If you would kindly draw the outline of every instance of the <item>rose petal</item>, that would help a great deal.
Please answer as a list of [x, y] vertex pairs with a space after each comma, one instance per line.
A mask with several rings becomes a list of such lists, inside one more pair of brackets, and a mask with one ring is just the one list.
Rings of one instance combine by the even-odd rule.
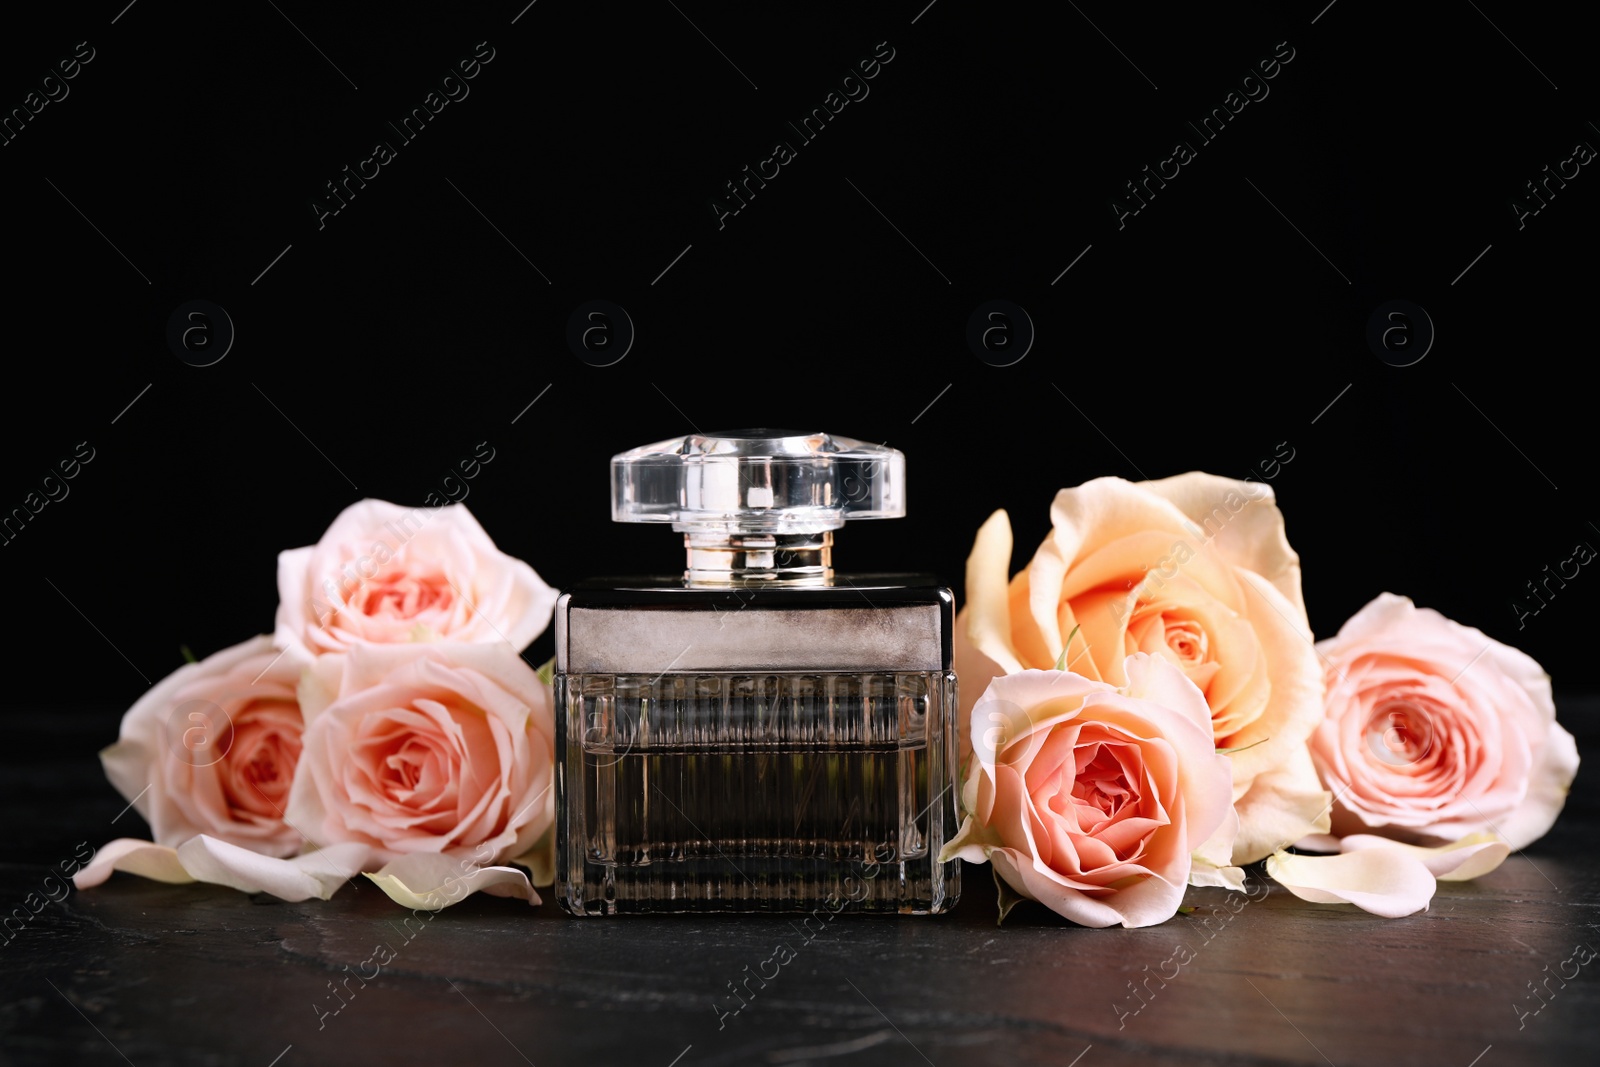
[[[1256, 720], [1229, 743], [1236, 746], [1257, 744], [1234, 756], [1234, 782], [1252, 782], [1259, 776], [1282, 768], [1296, 760], [1325, 714], [1324, 674], [1303, 609], [1296, 609], [1293, 601], [1259, 575], [1240, 570], [1237, 575], [1246, 592], [1247, 614], [1264, 656], [1273, 667], [1270, 682], [1270, 701], [1281, 714]], [[1315, 789], [1317, 781], [1314, 768], [1307, 759], [1302, 784], [1308, 789]], [[1254, 814], [1240, 813], [1248, 831]], [[1240, 862], [1254, 862], [1260, 855]]]
[[[508, 644], [438, 642], [425, 644], [360, 646], [347, 654], [324, 656], [302, 677], [301, 698], [309, 721], [301, 763], [287, 799], [287, 820], [318, 841], [359, 841], [373, 847], [373, 867], [408, 853], [445, 853], [488, 846], [484, 859], [502, 863], [529, 852], [554, 823], [553, 710], [550, 690]], [[409, 792], [384, 783], [395, 748], [403, 745], [417, 780]]]
[[1490, 833], [1474, 833], [1448, 844], [1435, 847], [1416, 846], [1375, 835], [1349, 835], [1339, 842], [1344, 853], [1379, 848], [1397, 849], [1421, 861], [1439, 881], [1467, 881], [1488, 873], [1499, 867], [1511, 852], [1509, 844]]
[[1204, 694], [1180, 669], [1169, 661], [1141, 652], [1126, 657], [1124, 664], [1125, 685], [1122, 690], [1130, 697], [1152, 701], [1187, 717], [1208, 740], [1211, 736], [1211, 713]]
[[1252, 863], [1314, 832], [1327, 832], [1330, 827], [1331, 794], [1322, 788], [1309, 753], [1303, 745], [1290, 752], [1282, 766], [1258, 775], [1235, 803], [1241, 822], [1241, 832], [1234, 845], [1233, 862], [1237, 864]]
[[1206, 695], [1214, 734], [1239, 751], [1229, 759], [1235, 802], [1243, 801], [1259, 777], [1290, 768], [1293, 774], [1263, 783], [1261, 794], [1237, 807], [1242, 824], [1232, 861], [1253, 862], [1305, 833], [1327, 828], [1326, 799], [1313, 766], [1299, 755], [1324, 713], [1323, 678], [1303, 606], [1299, 560], [1286, 539], [1283, 520], [1270, 487], [1194, 472], [1161, 481], [1135, 483], [1104, 477], [1058, 493], [1051, 508], [1052, 532], [1020, 577], [1026, 596], [1011, 602], [1012, 647], [1023, 664], [1050, 664], [1073, 624], [1090, 652], [1078, 672], [1122, 685], [1125, 654], [1138, 649], [1171, 658], [1167, 627], [1188, 624], [1208, 638], [1207, 661], [1187, 666], [1190, 677]]
[[[1330, 671], [1327, 718], [1310, 739], [1318, 768], [1340, 792], [1333, 829], [1343, 833], [1386, 827], [1381, 833], [1413, 843], [1455, 839], [1476, 832], [1493, 832], [1515, 851], [1545, 834], [1562, 808], [1579, 759], [1571, 735], [1556, 722], [1549, 677], [1531, 657], [1403, 597], [1384, 592], [1356, 613], [1333, 638], [1318, 643]], [[1421, 750], [1397, 765], [1373, 748], [1373, 721], [1387, 710], [1408, 716], [1403, 732], [1414, 736], [1413, 713], [1423, 725]]]
[[308, 874], [319, 883], [321, 890], [318, 895], [320, 899], [328, 899], [340, 888], [373, 862], [373, 850], [365, 845], [357, 843], [335, 843], [296, 857], [289, 862]]
[[1230, 810], [1215, 832], [1192, 855], [1192, 863], [1188, 884], [1192, 886], [1209, 886], [1241, 891], [1245, 890], [1245, 875], [1242, 867], [1229, 865], [1239, 824], [1238, 812]]
[[1341, 851], [1340, 838], [1332, 833], [1316, 833], [1308, 835], [1293, 843], [1293, 847], [1300, 852], [1327, 853], [1337, 853]]
[[999, 756], [1016, 742], [1031, 750], [1043, 741], [1042, 729], [1053, 723], [1053, 717], [1071, 718], [1087, 694], [1112, 691], [1110, 687], [1070, 673], [1036, 670], [1028, 670], [995, 678], [973, 708], [969, 728], [974, 764], [992, 772]]
[[989, 853], [992, 848], [999, 847], [1002, 843], [998, 833], [968, 813], [955, 836], [945, 843], [940, 852], [938, 862], [945, 863], [959, 858], [974, 864], [982, 864], [990, 861]]
[[109, 842], [97, 851], [89, 863], [73, 875], [74, 885], [81, 890], [102, 884], [108, 879], [113, 871], [120, 871], [171, 884], [187, 884], [195, 880], [184, 868], [174, 848], [136, 839], [121, 838]]
[[[1188, 851], [1208, 840], [1234, 811], [1229, 802], [1231, 790], [1228, 758], [1215, 753], [1211, 738], [1186, 715], [1154, 702], [1128, 709], [1159, 730], [1161, 738], [1176, 751], [1184, 772], [1178, 788], [1185, 802], [1185, 818], [1189, 826]], [[1092, 704], [1094, 717], [1105, 718], [1113, 716], [1113, 710], [1134, 699], [1118, 693], [1091, 694], [1085, 701], [1086, 706]], [[1169, 670], [1181, 677], [1177, 668], [1164, 661], [1156, 661], [1162, 670]], [[1128, 657], [1130, 665], [1136, 657]]]
[[1130, 929], [1160, 924], [1173, 916], [1182, 901], [1185, 886], [1171, 882], [1157, 875], [1151, 875], [1132, 885], [1121, 887], [1114, 894], [1097, 897], [1064, 884], [1064, 877], [1012, 849], [995, 849], [989, 857], [999, 875], [1022, 895], [1083, 926], [1102, 928], [1119, 924]]
[[330, 653], [318, 657], [302, 672], [297, 689], [297, 698], [306, 722], [310, 722], [337, 699], [346, 670], [348, 654]]
[[368, 642], [403, 644], [418, 641], [508, 642], [521, 651], [548, 625], [557, 595], [527, 564], [501, 552], [463, 504], [413, 509], [370, 498], [351, 505], [337, 516], [316, 545], [280, 553], [278, 569], [279, 604], [274, 631], [278, 645], [304, 657], [342, 651]]
[[1351, 903], [1373, 914], [1391, 918], [1401, 917], [1426, 909], [1437, 887], [1436, 879], [1423, 862], [1397, 849], [1367, 849], [1331, 856], [1300, 856], [1279, 851], [1266, 860], [1267, 873], [1301, 899], [1318, 903]]
[[1358, 642], [1381, 641], [1386, 633], [1409, 622], [1411, 615], [1416, 609], [1410, 598], [1384, 591], [1359, 610], [1342, 625], [1336, 636], [1318, 642], [1318, 650], [1327, 654], [1335, 653], [1339, 645]]
[[1579, 766], [1579, 756], [1573, 735], [1556, 722], [1550, 722], [1540, 759], [1530, 773], [1527, 794], [1516, 810], [1498, 822], [1493, 828], [1514, 848], [1522, 848], [1544, 836], [1560, 814]]
[[551, 886], [555, 880], [555, 829], [553, 824], [526, 854], [510, 859], [512, 863], [529, 868], [533, 886]]
[[957, 767], [963, 769], [968, 766], [971, 755], [971, 736], [967, 725], [970, 721], [973, 705], [985, 690], [990, 681], [1004, 673], [1000, 666], [975, 648], [966, 635], [966, 608], [956, 618], [952, 644], [952, 667], [960, 681], [958, 689], [957, 732]]
[[[255, 784], [249, 767], [253, 742], [270, 736], [287, 742], [287, 748], [275, 741], [266, 749], [280, 758], [278, 772], [286, 783], [292, 774], [301, 721], [293, 700], [300, 667], [262, 635], [218, 651], [197, 662], [183, 665], [151, 687], [123, 716], [116, 742], [100, 752], [107, 778], [149, 824], [153, 842], [175, 847], [203, 832], [251, 849], [278, 855], [291, 855], [300, 845], [298, 834], [284, 824], [276, 805], [282, 799], [276, 782], [268, 781], [264, 792]], [[198, 737], [201, 748], [190, 748], [190, 736]]]
[[[1259, 481], [1238, 481], [1198, 471], [1136, 484], [1159, 495], [1178, 507], [1191, 522], [1198, 523], [1232, 562], [1265, 578], [1293, 604], [1299, 616], [1304, 616], [1299, 558], [1288, 543], [1283, 515], [1276, 507], [1273, 488]], [[1237, 511], [1223, 510], [1231, 493], [1245, 501]], [[1207, 520], [1218, 522], [1214, 532]], [[1214, 518], [1220, 510], [1225, 520]]]
[[1023, 669], [1011, 650], [1011, 631], [1008, 605], [1009, 571], [1013, 542], [1008, 516], [1004, 510], [998, 510], [980, 527], [967, 562], [966, 580], [967, 614], [966, 636], [976, 650], [995, 662], [1006, 674]]
[[202, 834], [178, 847], [177, 855], [185, 870], [197, 881], [223, 885], [249, 893], [265, 892], [291, 903], [313, 898], [327, 899], [363, 866], [371, 853], [366, 846], [350, 843], [334, 845], [288, 860], [262, 855]]
[[525, 873], [513, 867], [499, 866], [474, 867], [469, 861], [440, 854], [415, 853], [403, 856], [367, 876], [392, 899], [410, 909], [436, 911], [460, 901], [475, 892], [482, 891], [496, 896], [515, 897], [536, 906], [541, 900]]

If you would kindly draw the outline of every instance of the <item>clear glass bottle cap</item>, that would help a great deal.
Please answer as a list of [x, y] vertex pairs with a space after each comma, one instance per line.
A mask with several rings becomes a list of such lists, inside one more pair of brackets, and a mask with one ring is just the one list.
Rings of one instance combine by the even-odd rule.
[[612, 457], [612, 516], [615, 521], [670, 523], [679, 532], [805, 534], [838, 529], [848, 520], [903, 517], [904, 513], [904, 455], [896, 449], [821, 433], [803, 433], [771, 429], [749, 429], [677, 438], [633, 449]]

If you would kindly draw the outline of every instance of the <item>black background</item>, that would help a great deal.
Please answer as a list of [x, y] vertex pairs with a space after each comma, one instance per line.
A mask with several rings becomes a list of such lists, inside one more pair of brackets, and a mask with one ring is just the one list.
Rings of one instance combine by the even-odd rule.
[[[1591, 251], [1599, 181], [1587, 167], [1520, 230], [1510, 201], [1581, 140], [1598, 145], [1589, 38], [1536, 6], [1441, 4], [1419, 12], [1364, 1], [1178, 6], [970, 4], [787, 5], [507, 3], [430, 5], [187, 4], [113, 1], [32, 15], [0, 36], [0, 107], [10, 110], [85, 39], [96, 56], [1, 152], [8, 363], [0, 511], [10, 513], [81, 440], [96, 458], [0, 551], [11, 608], [7, 714], [72, 704], [105, 708], [101, 732], [67, 741], [87, 754], [114, 737], [117, 713], [181, 660], [181, 644], [202, 655], [272, 628], [277, 551], [314, 542], [342, 507], [365, 496], [418, 505], [484, 440], [496, 451], [464, 500], [498, 542], [560, 588], [596, 572], [679, 569], [682, 550], [669, 532], [608, 522], [606, 459], [625, 448], [689, 432], [759, 424], [819, 429], [900, 447], [908, 456], [909, 517], [847, 528], [835, 549], [841, 570], [933, 570], [959, 590], [973, 532], [995, 507], [1012, 512], [1020, 567], [1046, 532], [1053, 493], [1099, 475], [1158, 478], [1196, 468], [1241, 478], [1288, 446], [1294, 457], [1272, 480], [1303, 563], [1312, 628], [1323, 637], [1379, 591], [1399, 592], [1531, 652], [1563, 687], [1585, 687], [1594, 578], [1586, 568], [1520, 629], [1512, 601], [1583, 542], [1600, 545], [1591, 493]], [[815, 141], [720, 229], [708, 202], [779, 139], [884, 40], [895, 56]], [[1120, 230], [1110, 203], [1283, 43], [1295, 56], [1222, 134]], [[224, 306], [238, 334], [226, 359], [203, 369], [181, 362], [164, 340], [172, 310], [194, 298]], [[1368, 314], [1397, 297], [1427, 308], [1438, 338], [1420, 364], [1390, 367], [1365, 344]], [[991, 298], [1026, 307], [1038, 338], [1021, 363], [994, 368], [967, 348], [967, 316]], [[619, 364], [588, 366], [565, 343], [568, 314], [591, 298], [626, 307], [638, 338]], [[483, 40], [495, 57], [410, 145], [388, 130]], [[398, 157], [320, 228], [310, 202], [383, 138]]]

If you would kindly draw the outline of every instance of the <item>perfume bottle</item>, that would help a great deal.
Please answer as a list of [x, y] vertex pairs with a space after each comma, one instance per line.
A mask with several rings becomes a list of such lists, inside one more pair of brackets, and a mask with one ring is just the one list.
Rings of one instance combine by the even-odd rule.
[[940, 848], [956, 830], [955, 676], [951, 670], [952, 594], [931, 578], [912, 575], [835, 575], [831, 565], [832, 532], [850, 520], [904, 515], [904, 456], [897, 450], [824, 434], [757, 429], [675, 439], [635, 449], [612, 458], [612, 518], [620, 522], [668, 523], [683, 536], [689, 558], [682, 576], [583, 582], [560, 598], [555, 615], [557, 731], [557, 896], [565, 911], [584, 916], [637, 913], [843, 911], [937, 914], [953, 907], [959, 895], [959, 862], [939, 863]]

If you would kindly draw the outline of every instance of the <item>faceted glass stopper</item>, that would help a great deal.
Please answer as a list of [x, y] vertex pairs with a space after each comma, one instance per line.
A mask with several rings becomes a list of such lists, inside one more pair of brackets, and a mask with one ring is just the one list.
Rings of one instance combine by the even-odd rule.
[[802, 534], [838, 529], [849, 519], [891, 518], [904, 516], [904, 455], [896, 449], [826, 434], [760, 428], [682, 437], [636, 448], [612, 457], [612, 516], [615, 521], [671, 523], [679, 532]]

